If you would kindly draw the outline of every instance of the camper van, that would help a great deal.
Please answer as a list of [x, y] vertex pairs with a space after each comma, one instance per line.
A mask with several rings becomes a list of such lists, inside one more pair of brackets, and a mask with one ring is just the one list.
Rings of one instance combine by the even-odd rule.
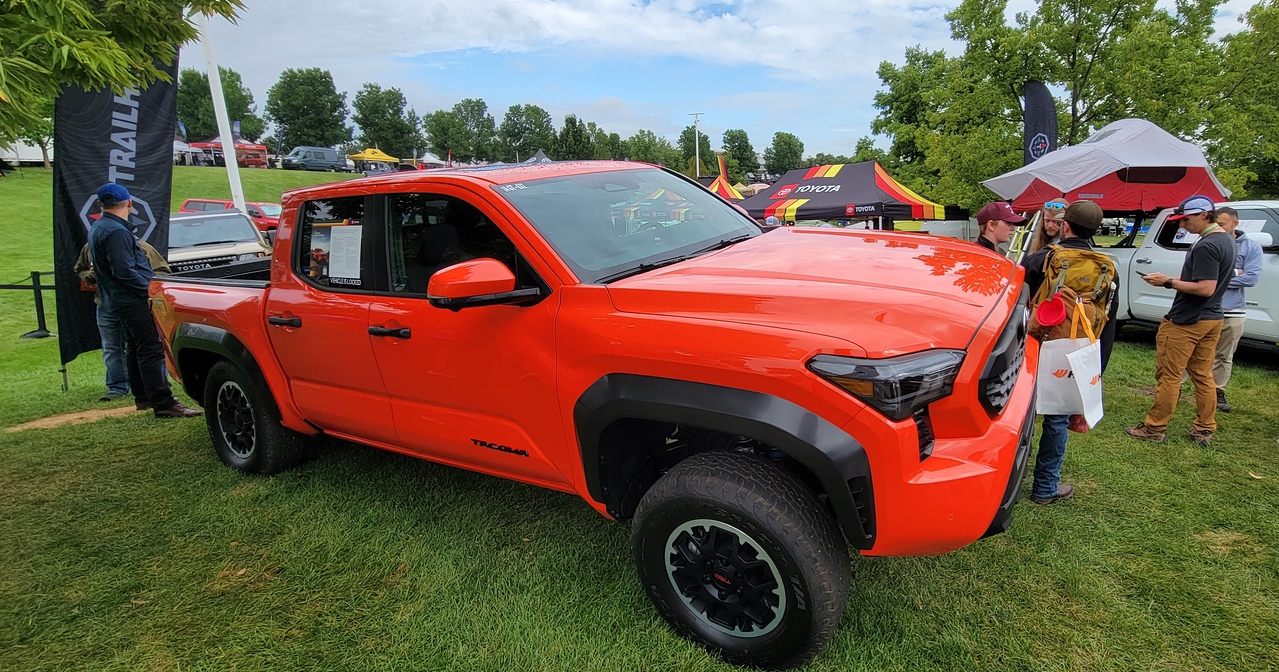
[[286, 169], [344, 172], [348, 170], [347, 159], [331, 148], [305, 146], [293, 147], [291, 152], [282, 158], [282, 167]]

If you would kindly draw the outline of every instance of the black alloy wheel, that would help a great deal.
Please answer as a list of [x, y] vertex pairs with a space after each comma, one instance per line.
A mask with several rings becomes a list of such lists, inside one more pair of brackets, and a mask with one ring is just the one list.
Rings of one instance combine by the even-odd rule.
[[771, 633], [782, 622], [786, 609], [786, 592], [781, 588], [779, 570], [769, 554], [747, 534], [727, 523], [705, 519], [687, 521], [672, 531], [668, 540], [667, 567], [672, 586], [688, 607], [712, 627], [732, 636], [751, 638]]
[[206, 376], [203, 403], [208, 431], [218, 457], [224, 464], [243, 472], [257, 474], [275, 474], [301, 464], [310, 456], [310, 447], [306, 437], [283, 426], [268, 387], [261, 377], [246, 372], [229, 361], [223, 360], [213, 365]]
[[253, 416], [253, 409], [248, 397], [236, 381], [228, 380], [218, 389], [215, 410], [218, 416], [218, 423], [223, 439], [232, 453], [243, 460], [251, 457], [256, 446], [256, 431]]

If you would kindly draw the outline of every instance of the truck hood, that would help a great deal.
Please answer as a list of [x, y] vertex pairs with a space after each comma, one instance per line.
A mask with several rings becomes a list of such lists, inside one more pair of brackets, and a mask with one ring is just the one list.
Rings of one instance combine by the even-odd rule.
[[185, 262], [196, 260], [209, 259], [246, 254], [270, 253], [271, 250], [265, 248], [256, 241], [239, 242], [196, 247], [172, 248], [166, 258], [170, 263]]
[[740, 323], [812, 333], [841, 339], [862, 348], [869, 357], [885, 357], [932, 348], [965, 348], [1012, 281], [1017, 268], [1012, 262], [965, 241], [896, 232], [882, 233], [810, 228], [776, 230], [720, 251], [609, 284], [609, 292], [615, 307], [622, 312], [665, 315]]

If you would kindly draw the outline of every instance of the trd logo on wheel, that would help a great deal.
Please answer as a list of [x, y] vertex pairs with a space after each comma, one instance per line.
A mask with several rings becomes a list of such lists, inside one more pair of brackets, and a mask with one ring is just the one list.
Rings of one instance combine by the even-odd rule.
[[524, 457], [529, 457], [529, 454], [526, 450], [518, 449], [503, 445], [484, 441], [476, 439], [470, 439], [474, 445], [484, 447], [489, 449], [521, 456]]

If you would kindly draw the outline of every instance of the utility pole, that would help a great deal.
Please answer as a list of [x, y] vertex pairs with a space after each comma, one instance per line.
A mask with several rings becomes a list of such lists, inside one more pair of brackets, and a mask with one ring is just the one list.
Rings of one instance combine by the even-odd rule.
[[695, 174], [697, 178], [700, 178], [700, 146], [699, 119], [700, 115], [705, 114], [704, 112], [699, 112], [695, 113], [690, 113], [689, 116], [694, 116], [694, 135], [695, 159]]

